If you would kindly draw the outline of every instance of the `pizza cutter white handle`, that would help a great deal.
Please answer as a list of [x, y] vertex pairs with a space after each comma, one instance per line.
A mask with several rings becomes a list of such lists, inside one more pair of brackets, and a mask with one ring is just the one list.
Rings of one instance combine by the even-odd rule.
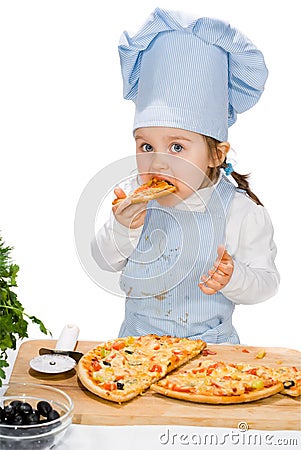
[[64, 351], [69, 351], [74, 350], [78, 337], [79, 333], [79, 329], [76, 325], [72, 324], [67, 324], [63, 329], [60, 335], [56, 345], [55, 350]]

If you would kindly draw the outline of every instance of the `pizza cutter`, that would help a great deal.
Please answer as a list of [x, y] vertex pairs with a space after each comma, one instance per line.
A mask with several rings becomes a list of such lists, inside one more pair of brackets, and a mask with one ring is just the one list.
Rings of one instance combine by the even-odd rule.
[[39, 372], [51, 374], [56, 374], [65, 372], [73, 369], [79, 360], [83, 355], [83, 353], [74, 351], [79, 333], [79, 328], [75, 325], [71, 324], [67, 324], [63, 329], [57, 342], [55, 349], [51, 349], [41, 348], [39, 351], [39, 356], [32, 358], [29, 363], [31, 368]]

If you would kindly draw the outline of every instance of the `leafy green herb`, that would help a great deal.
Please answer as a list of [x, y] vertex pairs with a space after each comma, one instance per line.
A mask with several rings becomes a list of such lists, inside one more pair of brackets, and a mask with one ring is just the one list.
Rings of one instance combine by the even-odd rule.
[[9, 366], [7, 360], [8, 358], [7, 349], [16, 349], [16, 344], [18, 339], [22, 339], [28, 337], [28, 321], [38, 325], [41, 331], [45, 334], [50, 333], [41, 320], [34, 316], [26, 313], [13, 288], [17, 287], [16, 279], [19, 270], [19, 266], [13, 263], [10, 256], [13, 247], [5, 246], [1, 236], [0, 237], [0, 386], [2, 385], [2, 381], [5, 377], [4, 368]]

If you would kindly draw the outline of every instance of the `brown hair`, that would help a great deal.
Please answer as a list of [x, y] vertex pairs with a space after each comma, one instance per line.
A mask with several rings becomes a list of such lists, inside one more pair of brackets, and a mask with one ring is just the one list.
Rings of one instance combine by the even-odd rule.
[[[251, 191], [248, 180], [250, 174], [246, 174], [244, 175], [240, 174], [234, 171], [230, 174], [236, 182], [238, 188], [244, 190], [251, 199], [257, 204], [263, 206], [263, 205], [257, 196]], [[204, 136], [205, 140], [207, 144], [210, 156], [215, 159], [217, 155], [217, 146], [220, 142], [212, 137]], [[211, 181], [215, 181], [218, 177], [221, 169], [227, 168], [227, 163], [226, 158], [221, 165], [209, 168], [208, 176]]]

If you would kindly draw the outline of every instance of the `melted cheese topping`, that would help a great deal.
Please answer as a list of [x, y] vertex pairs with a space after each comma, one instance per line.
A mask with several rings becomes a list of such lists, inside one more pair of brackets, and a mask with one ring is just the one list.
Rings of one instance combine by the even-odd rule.
[[206, 360], [197, 367], [180, 373], [168, 376], [164, 379], [158, 382], [158, 385], [174, 391], [183, 392], [190, 392], [194, 394], [226, 396], [235, 396], [244, 394], [256, 390], [264, 389], [278, 383], [270, 377], [263, 377], [253, 373], [249, 373], [242, 370], [242, 366], [225, 364], [224, 362], [217, 362]]
[[99, 387], [105, 390], [120, 390], [121, 394], [131, 392], [135, 389], [142, 391], [161, 378], [165, 376], [169, 369], [171, 362], [180, 361], [190, 353], [194, 353], [200, 350], [205, 344], [201, 341], [192, 341], [188, 339], [173, 338], [164, 336], [159, 338], [155, 335], [148, 335], [135, 338], [131, 336], [109, 341], [102, 345], [97, 347], [90, 352], [90, 358], [85, 360], [85, 366], [91, 380]]

